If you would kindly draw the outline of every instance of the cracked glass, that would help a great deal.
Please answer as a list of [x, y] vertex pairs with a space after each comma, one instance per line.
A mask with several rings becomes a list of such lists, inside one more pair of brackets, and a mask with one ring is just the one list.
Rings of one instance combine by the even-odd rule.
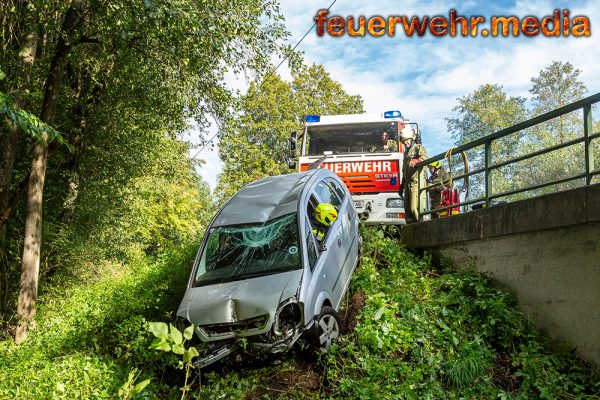
[[269, 221], [265, 223], [218, 227], [211, 229], [196, 272], [194, 286], [203, 286], [257, 277], [294, 270], [302, 268], [297, 220], [297, 213], [292, 213]]

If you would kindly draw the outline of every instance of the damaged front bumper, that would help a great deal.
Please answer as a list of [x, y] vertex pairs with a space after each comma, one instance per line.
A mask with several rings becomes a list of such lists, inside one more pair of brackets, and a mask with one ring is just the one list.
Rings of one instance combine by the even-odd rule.
[[313, 324], [312, 321], [310, 325], [301, 329], [295, 329], [283, 338], [274, 340], [272, 333], [265, 334], [254, 337], [236, 337], [235, 339], [218, 342], [212, 342], [206, 351], [204, 357], [197, 360], [193, 363], [194, 367], [200, 369], [208, 366], [231, 355], [242, 353], [253, 357], [286, 352], [298, 341], [304, 332], [309, 330]]

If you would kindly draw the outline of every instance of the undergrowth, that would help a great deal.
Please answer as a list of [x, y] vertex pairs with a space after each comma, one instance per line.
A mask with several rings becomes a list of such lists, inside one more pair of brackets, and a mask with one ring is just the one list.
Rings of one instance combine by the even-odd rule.
[[[408, 251], [388, 232], [378, 229], [365, 229], [362, 262], [352, 279], [351, 294], [361, 293], [366, 300], [356, 319], [356, 327], [326, 354], [312, 359], [294, 353], [280, 365], [247, 363], [238, 367], [216, 368], [193, 378], [192, 395], [196, 399], [335, 398], [362, 399], [600, 399], [600, 377], [574, 354], [560, 354], [549, 351], [545, 341], [519, 311], [511, 296], [475, 272], [445, 270], [435, 265], [429, 256], [419, 256]], [[194, 249], [180, 248], [165, 253], [155, 260], [139, 260], [129, 265], [106, 269], [93, 281], [62, 286], [59, 279], [51, 291], [53, 302], [41, 300], [36, 327], [27, 343], [17, 347], [10, 338], [0, 342], [0, 398], [115, 398], [126, 393], [137, 398], [179, 398], [184, 380], [183, 372], [173, 367], [178, 360], [149, 349], [152, 338], [145, 328], [147, 321], [173, 321], [173, 312], [181, 299], [189, 270], [185, 267]], [[130, 389], [148, 379], [150, 383], [137, 394]]]
[[329, 396], [370, 399], [403, 398], [415, 399], [492, 398], [570, 399], [575, 398], [600, 398], [600, 378], [574, 354], [558, 354], [550, 352], [544, 340], [528, 322], [508, 293], [496, 287], [486, 278], [472, 271], [456, 272], [435, 267], [429, 255], [419, 256], [407, 251], [392, 237], [379, 230], [366, 230], [364, 251], [360, 268], [354, 277], [352, 291], [367, 294], [366, 304], [359, 316], [355, 331], [322, 360], [327, 382], [337, 382], [329, 388]]
[[120, 387], [126, 382], [131, 371], [136, 367], [141, 371], [137, 380], [152, 378], [140, 398], [163, 398], [178, 395], [177, 383], [165, 381], [164, 373], [170, 371], [170, 360], [150, 349], [151, 336], [144, 328], [148, 321], [170, 318], [182, 298], [189, 272], [188, 263], [195, 249], [189, 246], [169, 250], [156, 259], [139, 258], [126, 265], [105, 266], [101, 269], [94, 264], [87, 267], [98, 268], [98, 274], [88, 274], [89, 282], [71, 282], [77, 278], [66, 274], [55, 277], [45, 296], [41, 296], [36, 325], [26, 343], [16, 347], [11, 337], [0, 342], [0, 399], [93, 398], [117, 398]]

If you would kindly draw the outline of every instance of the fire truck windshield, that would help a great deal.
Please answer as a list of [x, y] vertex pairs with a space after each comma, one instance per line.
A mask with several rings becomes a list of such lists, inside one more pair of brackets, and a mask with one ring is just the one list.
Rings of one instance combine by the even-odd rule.
[[305, 137], [308, 142], [303, 146], [305, 155], [319, 155], [329, 151], [334, 154], [355, 153], [384, 152], [398, 152], [398, 132], [403, 128], [403, 124], [400, 122], [383, 121], [385, 122], [354, 123], [350, 124], [318, 125], [308, 126]]

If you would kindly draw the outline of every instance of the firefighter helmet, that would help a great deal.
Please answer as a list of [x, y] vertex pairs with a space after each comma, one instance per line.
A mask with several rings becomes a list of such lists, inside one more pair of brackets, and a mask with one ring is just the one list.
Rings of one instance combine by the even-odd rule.
[[439, 161], [434, 161], [429, 164], [429, 166], [431, 166], [437, 169], [441, 168], [441, 162]]
[[332, 204], [326, 203], [320, 203], [315, 209], [315, 217], [317, 221], [325, 226], [329, 226], [337, 219], [338, 215], [336, 208]]
[[404, 141], [409, 139], [414, 140], [415, 133], [414, 130], [409, 127], [406, 127], [401, 130], [400, 138], [403, 142]]

